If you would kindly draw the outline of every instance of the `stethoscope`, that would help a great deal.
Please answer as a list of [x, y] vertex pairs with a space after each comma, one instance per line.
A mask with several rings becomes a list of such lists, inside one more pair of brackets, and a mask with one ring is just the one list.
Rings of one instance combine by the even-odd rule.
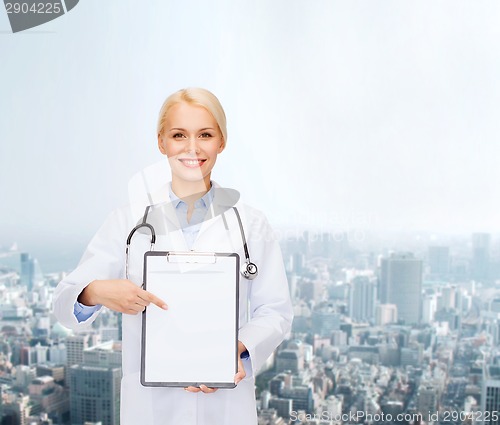
[[[244, 251], [245, 261], [240, 270], [241, 274], [248, 280], [252, 280], [256, 278], [258, 274], [258, 269], [255, 263], [251, 262], [247, 244], [241, 218], [239, 212], [236, 207], [232, 207], [238, 220]], [[129, 279], [129, 255], [131, 240], [136, 231], [143, 227], [148, 228], [151, 234], [151, 239], [150, 250], [153, 251], [156, 240], [156, 233], [154, 228], [151, 224], [147, 223], [147, 218], [152, 205], [146, 207], [142, 222], [137, 225], [132, 229], [127, 238], [126, 245], [126, 278]]]

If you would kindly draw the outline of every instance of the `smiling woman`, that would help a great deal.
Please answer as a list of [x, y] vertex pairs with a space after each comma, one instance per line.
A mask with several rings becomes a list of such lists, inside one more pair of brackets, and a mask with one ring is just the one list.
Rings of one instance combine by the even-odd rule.
[[[175, 317], [176, 299], [162, 299], [141, 288], [144, 253], [150, 249], [151, 240], [138, 231], [129, 263], [124, 243], [131, 228], [137, 229], [130, 206], [114, 212], [92, 240], [79, 266], [58, 285], [54, 299], [54, 312], [63, 325], [75, 329], [83, 329], [92, 323], [104, 306], [123, 314], [123, 376], [121, 390], [121, 424], [182, 425], [257, 425], [254, 375], [290, 331], [293, 314], [280, 248], [263, 214], [239, 202], [233, 191], [221, 188], [210, 178], [218, 155], [225, 149], [227, 138], [225, 114], [217, 98], [207, 90], [195, 88], [181, 90], [168, 97], [161, 109], [157, 129], [157, 141], [160, 152], [168, 157], [172, 180], [167, 189], [170, 202], [147, 206], [154, 211], [149, 218], [157, 227], [156, 246], [166, 252], [185, 251], [220, 253], [235, 253], [248, 261], [240, 267], [244, 278], [239, 281], [237, 345], [235, 340], [234, 357], [238, 359], [234, 377], [235, 388], [220, 390], [203, 385], [184, 387], [143, 387], [140, 381], [142, 320], [139, 314], [147, 308], [162, 308], [165, 320]], [[204, 308], [192, 315], [194, 321], [215, 313], [206, 300], [201, 300]], [[198, 348], [194, 354], [205, 368], [203, 351], [211, 349], [195, 339]], [[259, 264], [259, 274], [254, 264]]]
[[172, 190], [181, 197], [191, 193], [204, 193], [210, 188], [210, 176], [218, 154], [222, 152], [225, 146], [224, 138], [217, 122], [210, 112], [202, 106], [182, 102], [174, 105], [168, 110], [168, 114], [165, 119], [162, 133], [158, 133], [158, 145], [161, 152], [168, 157], [172, 173]]

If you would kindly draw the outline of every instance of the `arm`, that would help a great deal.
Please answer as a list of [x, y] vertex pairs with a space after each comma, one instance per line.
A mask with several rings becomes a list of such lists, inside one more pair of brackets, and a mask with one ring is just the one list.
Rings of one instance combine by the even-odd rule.
[[116, 211], [110, 215], [91, 241], [77, 268], [58, 284], [54, 296], [54, 312], [58, 320], [66, 327], [74, 329], [81, 329], [89, 326], [95, 319], [102, 305], [119, 312], [130, 314], [136, 314], [141, 311], [152, 302], [165, 309], [167, 308], [164, 302], [143, 289], [137, 284], [124, 279], [125, 251], [125, 244], [127, 233], [127, 221], [123, 211]]
[[[116, 211], [110, 214], [90, 242], [77, 268], [63, 279], [58, 285], [54, 294], [54, 313], [57, 319], [65, 326], [72, 329], [80, 329], [87, 328], [95, 319], [100, 310], [96, 307], [90, 316], [80, 323], [74, 313], [78, 311], [77, 299], [88, 284], [97, 279], [119, 279], [124, 277], [125, 252], [124, 247], [126, 235], [127, 221], [123, 211]], [[81, 303], [88, 306], [93, 304]]]
[[293, 312], [286, 275], [281, 252], [278, 242], [274, 236], [271, 228], [264, 217], [260, 217], [250, 229], [248, 240], [251, 258], [256, 264], [259, 270], [259, 275], [252, 281], [247, 281], [251, 285], [250, 296], [250, 320], [239, 329], [239, 339], [249, 352], [253, 371], [256, 373], [276, 348], [289, 334], [293, 317]]

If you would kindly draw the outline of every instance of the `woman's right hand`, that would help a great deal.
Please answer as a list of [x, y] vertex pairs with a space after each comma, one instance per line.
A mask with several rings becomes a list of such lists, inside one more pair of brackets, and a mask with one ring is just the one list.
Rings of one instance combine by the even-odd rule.
[[115, 279], [113, 280], [95, 280], [85, 287], [78, 297], [78, 301], [86, 306], [103, 305], [114, 311], [134, 315], [141, 312], [152, 303], [167, 311], [168, 307], [164, 301], [147, 291], [138, 286], [129, 280], [121, 279]]

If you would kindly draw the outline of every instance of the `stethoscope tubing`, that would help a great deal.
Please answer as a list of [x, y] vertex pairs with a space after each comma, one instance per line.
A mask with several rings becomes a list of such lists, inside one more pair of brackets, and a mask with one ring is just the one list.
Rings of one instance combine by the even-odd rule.
[[[154, 250], [154, 246], [156, 241], [156, 233], [154, 228], [151, 224], [147, 223], [147, 218], [152, 205], [146, 207], [142, 222], [135, 226], [128, 235], [126, 242], [126, 262], [125, 273], [127, 280], [129, 277], [129, 267], [130, 247], [133, 235], [141, 228], [148, 228], [151, 234], [151, 242], [150, 251]], [[246, 261], [244, 266], [242, 267], [241, 274], [247, 279], [252, 280], [257, 276], [258, 270], [257, 266], [251, 262], [246, 239], [241, 218], [238, 209], [233, 206], [232, 208], [236, 215], [239, 226]]]

